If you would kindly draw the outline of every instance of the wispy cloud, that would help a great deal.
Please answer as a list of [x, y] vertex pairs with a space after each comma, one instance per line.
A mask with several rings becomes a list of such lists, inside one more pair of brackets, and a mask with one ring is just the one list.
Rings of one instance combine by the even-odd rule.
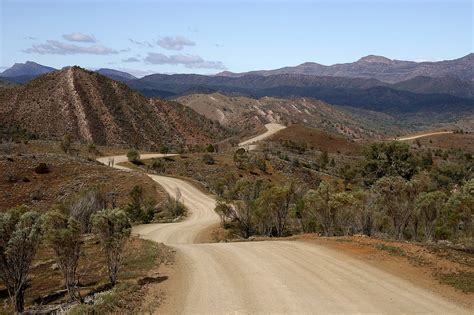
[[94, 43], [97, 41], [95, 37], [93, 35], [89, 35], [78, 32], [74, 32], [76, 33], [66, 34], [62, 35], [62, 36], [65, 40], [77, 42], [81, 42]]
[[134, 44], [139, 46], [144, 47], [153, 48], [154, 46], [150, 42], [146, 41], [139, 41], [129, 38], [129, 41]]
[[171, 37], [167, 36], [162, 38], [157, 41], [157, 44], [161, 47], [168, 50], [181, 50], [186, 46], [195, 46], [194, 42], [186, 38], [181, 36]]
[[123, 59], [122, 62], [139, 62], [140, 60], [138, 58], [134, 57], [128, 57], [130, 58]]
[[130, 74], [134, 75], [134, 76], [139, 78], [148, 75], [153, 74], [156, 72], [149, 70], [141, 70], [125, 68], [118, 68], [117, 70], [129, 73]]
[[73, 44], [69, 44], [54, 40], [47, 40], [46, 43], [33, 45], [30, 48], [23, 50], [25, 53], [40, 54], [49, 54], [64, 55], [83, 54], [104, 55], [117, 54], [118, 52], [111, 48], [100, 45], [84, 46], [78, 46]]
[[183, 65], [188, 68], [192, 68], [197, 69], [197, 68], [210, 69], [218, 69], [222, 70], [226, 69], [223, 63], [219, 61], [209, 61], [205, 60], [198, 55], [180, 54], [167, 56], [163, 54], [159, 53], [148, 53], [148, 56], [143, 60], [146, 62], [151, 64], [166, 65], [164, 64], [173, 65]]

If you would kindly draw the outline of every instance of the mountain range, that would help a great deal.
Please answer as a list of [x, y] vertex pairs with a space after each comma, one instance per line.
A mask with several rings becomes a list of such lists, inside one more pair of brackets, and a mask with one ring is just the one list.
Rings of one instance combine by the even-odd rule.
[[67, 134], [80, 141], [105, 145], [115, 145], [151, 149], [157, 149], [162, 146], [185, 147], [210, 144], [220, 137], [225, 137], [228, 132], [219, 125], [179, 103], [147, 98], [129, 88], [124, 84], [110, 79], [102, 75], [76, 67], [70, 67], [43, 75], [22, 86], [0, 89], [0, 125], [16, 125], [41, 138], [58, 139]]
[[349, 63], [338, 64], [327, 66], [311, 62], [304, 63], [293, 67], [288, 67], [272, 70], [264, 70], [241, 73], [223, 72], [217, 74], [218, 76], [239, 77], [247, 75], [257, 75], [268, 76], [282, 74], [300, 74], [320, 76], [328, 76], [358, 78], [372, 78], [377, 79], [383, 82], [394, 83], [411, 79], [419, 76], [438, 77], [443, 77], [447, 76], [470, 81], [474, 80], [474, 52], [461, 58], [452, 60], [447, 60], [435, 62], [418, 62], [398, 60], [394, 60], [381, 56], [370, 55], [362, 58], [355, 62]]

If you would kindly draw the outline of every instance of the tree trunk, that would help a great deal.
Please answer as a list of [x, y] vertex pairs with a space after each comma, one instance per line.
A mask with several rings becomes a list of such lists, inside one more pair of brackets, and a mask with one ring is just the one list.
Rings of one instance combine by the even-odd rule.
[[25, 285], [21, 285], [16, 291], [15, 296], [15, 308], [18, 313], [22, 313], [24, 310], [24, 299]]

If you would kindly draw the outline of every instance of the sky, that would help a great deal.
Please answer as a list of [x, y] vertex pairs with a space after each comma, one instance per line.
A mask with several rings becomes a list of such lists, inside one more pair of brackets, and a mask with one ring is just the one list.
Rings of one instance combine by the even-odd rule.
[[398, 0], [375, 0], [277, 1], [265, 0], [241, 1], [223, 0], [219, 1], [179, 0], [172, 1], [130, 0], [107, 1], [103, 0], [0, 0], [0, 71], [18, 62], [32, 61], [57, 68], [72, 65], [78, 65], [89, 69], [110, 68], [129, 72], [138, 76], [154, 73], [189, 73], [212, 74], [226, 70], [237, 72], [293, 66], [306, 62], [315, 62], [327, 65], [354, 61], [369, 54], [382, 55], [392, 59], [420, 61], [433, 61], [458, 58], [473, 52], [474, 13], [473, 0]]

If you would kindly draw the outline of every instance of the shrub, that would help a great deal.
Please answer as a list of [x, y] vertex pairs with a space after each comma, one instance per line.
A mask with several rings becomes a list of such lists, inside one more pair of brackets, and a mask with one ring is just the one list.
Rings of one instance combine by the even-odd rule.
[[208, 165], [212, 165], [215, 164], [215, 161], [213, 157], [209, 154], [204, 154], [202, 157], [202, 161], [206, 164]]
[[82, 302], [82, 298], [77, 288], [78, 281], [77, 270], [81, 253], [82, 241], [81, 224], [76, 220], [69, 216], [59, 209], [55, 209], [47, 214], [45, 227], [46, 233], [46, 240], [48, 244], [54, 251], [56, 260], [64, 278], [67, 291], [70, 297], [75, 301]]
[[160, 173], [164, 173], [165, 171], [165, 164], [162, 159], [153, 159], [150, 167], [155, 171]]
[[24, 295], [27, 284], [27, 277], [32, 261], [35, 256], [42, 237], [42, 217], [36, 211], [30, 211], [25, 207], [17, 207], [9, 210], [0, 214], [0, 278], [5, 286], [11, 299], [14, 301], [16, 311], [20, 313], [24, 311]]
[[73, 139], [71, 135], [69, 133], [62, 138], [60, 143], [60, 147], [63, 152], [67, 154], [70, 154], [73, 148]]
[[90, 233], [91, 229], [91, 225], [90, 220], [91, 216], [98, 211], [104, 209], [106, 206], [106, 197], [103, 191], [98, 187], [93, 187], [84, 190], [77, 194], [74, 198], [70, 200], [66, 206], [68, 209], [70, 214], [74, 219], [78, 221], [81, 226], [81, 231], [84, 233]]
[[116, 285], [117, 279], [117, 275], [121, 267], [123, 258], [122, 256], [123, 248], [131, 232], [131, 226], [128, 218], [123, 210], [117, 208], [115, 209], [104, 209], [93, 215], [92, 220], [94, 231], [98, 236], [106, 257], [109, 279], [112, 286]]
[[35, 167], [35, 173], [40, 174], [45, 174], [50, 172], [50, 170], [46, 163], [39, 163], [39, 165]]
[[128, 161], [134, 164], [140, 164], [140, 154], [137, 150], [133, 149], [128, 151], [127, 156]]

